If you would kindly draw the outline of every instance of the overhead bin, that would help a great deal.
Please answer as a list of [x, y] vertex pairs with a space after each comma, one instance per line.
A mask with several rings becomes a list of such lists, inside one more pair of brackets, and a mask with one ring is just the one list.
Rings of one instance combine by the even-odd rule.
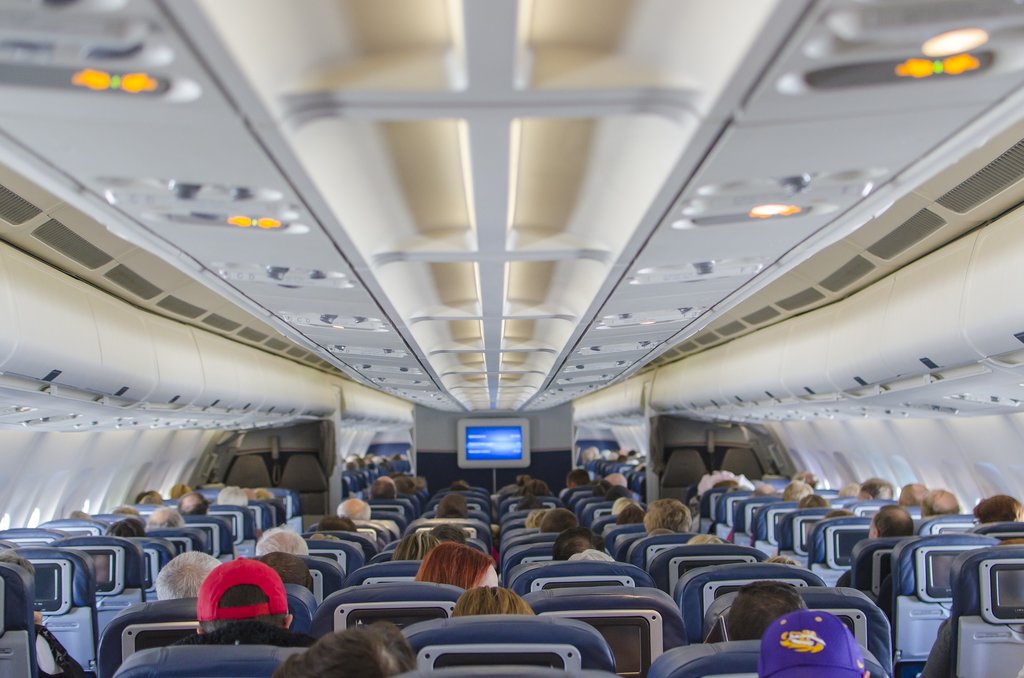
[[965, 338], [980, 355], [993, 356], [1024, 348], [1024, 316], [1021, 312], [1020, 298], [1024, 287], [1024, 209], [1019, 208], [998, 222], [977, 234], [975, 248], [964, 285], [962, 314]]
[[890, 376], [884, 362], [864, 360], [865, 346], [878, 346], [883, 343], [878, 333], [883, 324], [894, 283], [893, 277], [889, 276], [834, 306], [836, 310], [827, 339], [828, 349], [827, 374], [835, 392], [860, 388], [868, 384], [878, 383]]
[[362, 423], [373, 423], [412, 428], [414, 420], [414, 408], [412, 404], [356, 383], [346, 381], [340, 383], [341, 395], [341, 418], [343, 422]]
[[[798, 316], [780, 326], [787, 332], [783, 345], [780, 375], [785, 394], [804, 399], [828, 393], [833, 390], [827, 376], [828, 343], [829, 329], [838, 310], [833, 306], [823, 308], [819, 311]], [[780, 397], [784, 394], [774, 393]]]
[[649, 374], [638, 376], [573, 401], [573, 423], [607, 421], [615, 419], [640, 418], [645, 415], [644, 392], [646, 386], [653, 376]]

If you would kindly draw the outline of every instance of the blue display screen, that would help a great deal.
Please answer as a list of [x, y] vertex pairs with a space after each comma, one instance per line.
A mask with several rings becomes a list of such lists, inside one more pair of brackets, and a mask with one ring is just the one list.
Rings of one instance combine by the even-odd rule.
[[521, 459], [523, 455], [523, 434], [521, 426], [467, 426], [465, 430], [465, 443], [466, 459], [470, 461], [514, 460]]

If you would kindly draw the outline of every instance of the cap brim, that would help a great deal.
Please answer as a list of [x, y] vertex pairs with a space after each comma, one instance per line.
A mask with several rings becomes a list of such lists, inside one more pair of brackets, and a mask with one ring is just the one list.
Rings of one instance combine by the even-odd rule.
[[821, 666], [802, 666], [800, 667], [794, 667], [784, 668], [768, 675], [764, 678], [821, 678], [826, 675], [829, 678], [861, 678], [864, 672], [855, 669]]

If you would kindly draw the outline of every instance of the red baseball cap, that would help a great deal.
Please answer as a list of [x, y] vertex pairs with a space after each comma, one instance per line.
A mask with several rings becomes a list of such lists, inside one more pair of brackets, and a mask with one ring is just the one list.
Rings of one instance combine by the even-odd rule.
[[[280, 576], [270, 567], [259, 561], [241, 558], [219, 565], [203, 581], [198, 594], [197, 617], [198, 621], [239, 620], [248, 619], [264, 615], [288, 614], [287, 596]], [[238, 585], [249, 585], [258, 587], [267, 598], [267, 602], [254, 605], [238, 607], [219, 607], [220, 600], [227, 590]]]

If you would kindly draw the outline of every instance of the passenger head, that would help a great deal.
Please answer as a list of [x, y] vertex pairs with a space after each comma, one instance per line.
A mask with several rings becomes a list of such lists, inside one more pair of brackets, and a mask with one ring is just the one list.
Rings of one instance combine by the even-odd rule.
[[926, 494], [921, 504], [921, 513], [923, 518], [940, 515], [955, 515], [961, 513], [961, 507], [955, 495], [948, 491], [940, 489], [930, 491]]
[[914, 525], [912, 517], [906, 510], [898, 506], [889, 505], [883, 507], [873, 516], [869, 530], [869, 538], [892, 537], [905, 537], [914, 535]]
[[537, 528], [539, 529], [541, 521], [548, 511], [549, 509], [542, 508], [531, 511], [527, 516], [525, 520], [524, 527], [529, 528]]
[[297, 533], [286, 527], [276, 527], [264, 532], [256, 544], [255, 555], [261, 556], [274, 552], [280, 552], [304, 556], [309, 555], [308, 547], [304, 539]]
[[416, 493], [415, 481], [411, 477], [402, 475], [394, 477], [394, 481], [396, 486], [397, 492], [402, 495], [412, 495]]
[[309, 568], [304, 561], [297, 556], [279, 551], [274, 551], [258, 557], [256, 559], [274, 570], [285, 584], [296, 584], [305, 588], [311, 592], [313, 591], [313, 579]]
[[860, 492], [860, 483], [850, 483], [843, 486], [839, 491], [839, 497], [857, 497]]
[[560, 533], [567, 529], [577, 527], [579, 523], [574, 513], [568, 509], [560, 508], [550, 509], [544, 516], [540, 524], [540, 532], [545, 533]]
[[523, 494], [528, 493], [533, 495], [536, 497], [542, 497], [551, 496], [552, 493], [547, 483], [542, 480], [534, 478], [532, 478], [523, 484]]
[[616, 518], [616, 525], [638, 524], [643, 523], [645, 512], [640, 506], [634, 503], [626, 507], [620, 512]]
[[35, 576], [35, 569], [33, 564], [28, 560], [21, 556], [13, 549], [0, 549], [0, 563], [19, 567], [27, 572], [33, 579]]
[[454, 480], [449, 487], [450, 490], [455, 491], [466, 491], [470, 490], [470, 486], [468, 482], [464, 480]]
[[852, 517], [856, 515], [850, 510], [839, 508], [841, 509], [834, 509], [829, 511], [824, 515], [824, 519], [828, 519], [846, 517]]
[[249, 501], [248, 495], [242, 488], [235, 486], [229, 486], [220, 490], [217, 496], [215, 503], [219, 505], [247, 506]]
[[515, 511], [526, 510], [532, 510], [542, 508], [543, 504], [531, 493], [525, 493], [520, 501], [515, 506]]
[[859, 492], [857, 496], [860, 501], [877, 500], [892, 500], [895, 496], [895, 489], [894, 485], [884, 479], [876, 478], [870, 478], [861, 484]]
[[624, 487], [620, 486], [612, 486], [606, 491], [604, 498], [607, 501], [617, 501], [622, 498], [625, 498], [631, 500], [633, 496], [631, 491]]
[[813, 472], [807, 471], [796, 473], [791, 480], [804, 482], [814, 489], [817, 488], [819, 481], [818, 477]]
[[981, 501], [974, 509], [973, 514], [978, 523], [982, 524], [998, 522], [1018, 522], [1022, 520], [1022, 504], [1014, 498], [1007, 495], [996, 495]]
[[131, 538], [138, 537], [145, 537], [145, 525], [139, 518], [128, 517], [111, 524], [107, 529], [106, 534], [110, 536]]
[[325, 541], [342, 542], [343, 540], [331, 533], [325, 532], [314, 532], [303, 538], [305, 538], [311, 541], [319, 540], [320, 541]]
[[813, 495], [813, 488], [808, 484], [798, 480], [794, 480], [789, 483], [783, 492], [782, 497], [782, 501], [794, 501], [798, 502], [804, 498]]
[[146, 529], [167, 528], [179, 528], [184, 526], [185, 522], [183, 517], [176, 509], [169, 507], [162, 507], [155, 510], [149, 517], [146, 523]]
[[759, 640], [771, 623], [780, 617], [793, 611], [806, 609], [806, 605], [793, 585], [787, 583], [771, 581], [756, 581], [740, 588], [726, 617], [726, 627], [729, 640]]
[[68, 515], [69, 519], [89, 520], [93, 517], [91, 515], [83, 511], [79, 510], [73, 510]]
[[520, 596], [506, 588], [496, 587], [477, 587], [465, 591], [458, 599], [452, 613], [452, 617], [500, 614], [523, 615], [535, 615], [534, 611]]
[[723, 479], [716, 482], [712, 485], [711, 489], [717, 489], [724, 488], [727, 492], [734, 490], [739, 489], [739, 483], [736, 479], [728, 478], [727, 479]]
[[118, 506], [111, 510], [111, 514], [117, 515], [121, 515], [138, 518], [141, 515], [138, 510], [133, 507], [129, 506]]
[[782, 555], [776, 555], [766, 559], [764, 563], [779, 564], [797, 567], [804, 567], [791, 557]]
[[626, 477], [621, 473], [613, 473], [604, 477], [604, 480], [614, 487], [616, 486], [625, 488], [628, 485]]
[[318, 530], [331, 532], [336, 531], [358, 532], [356, 524], [349, 518], [329, 515], [325, 515], [319, 522], [317, 526]]
[[569, 560], [571, 556], [589, 549], [604, 549], [603, 541], [588, 528], [584, 527], [573, 527], [561, 532], [554, 543], [552, 549], [552, 559], [556, 561], [564, 561]]
[[567, 490], [587, 485], [590, 483], [589, 473], [585, 469], [577, 468], [572, 470], [567, 474], [565, 482]]
[[252, 499], [259, 501], [273, 500], [274, 496], [273, 494], [268, 488], [256, 488], [252, 490]]
[[617, 516], [627, 507], [637, 505], [632, 500], [626, 497], [620, 497], [613, 502], [611, 513], [613, 516]]
[[176, 483], [171, 488], [168, 495], [169, 499], [178, 499], [188, 493], [192, 492], [192, 489], [189, 485], [181, 483]]
[[830, 505], [829, 501], [823, 497], [811, 494], [799, 500], [798, 509], [819, 508], [828, 508]]
[[239, 621], [255, 621], [282, 628], [288, 628], [293, 618], [288, 613], [287, 598], [283, 583], [275, 570], [260, 562], [243, 558], [221, 564], [208, 574], [200, 587], [196, 609], [200, 634], [214, 632]]
[[430, 532], [433, 536], [437, 538], [439, 542], [450, 542], [465, 545], [468, 538], [467, 533], [461, 528], [456, 525], [450, 524], [441, 524], [433, 527]]
[[677, 533], [689, 532], [692, 525], [692, 518], [689, 510], [683, 503], [676, 499], [660, 499], [652, 502], [649, 506], [644, 519], [644, 526], [648, 533], [655, 529], [660, 528], [668, 529]]
[[351, 498], [342, 502], [338, 505], [336, 513], [340, 517], [347, 517], [355, 521], [367, 521], [371, 519], [371, 507], [365, 502], [357, 498]]
[[772, 485], [765, 483], [758, 483], [755, 487], [752, 496], [762, 497], [763, 496], [775, 496], [776, 492], [774, 487]]
[[154, 505], [163, 506], [163, 497], [158, 491], [152, 490], [147, 490], [136, 495], [134, 503], [138, 505]]
[[920, 506], [928, 492], [927, 488], [923, 484], [917, 483], [912, 483], [904, 486], [901, 490], [898, 501], [899, 506]]
[[176, 556], [165, 565], [159, 572], [155, 582], [156, 595], [158, 600], [167, 600], [198, 597], [200, 586], [210, 572], [220, 565], [219, 561], [211, 555], [198, 551], [189, 551]]
[[396, 626], [385, 621], [365, 626], [353, 626], [343, 631], [330, 633], [322, 637], [307, 651], [289, 656], [274, 672], [273, 678], [333, 678], [337, 676], [358, 676], [362, 678], [388, 678], [414, 670], [416, 666], [416, 657], [408, 642]]
[[827, 676], [831, 678], [869, 678], [870, 672], [866, 667], [862, 652], [855, 638], [842, 621], [830, 613], [816, 610], [799, 610], [776, 619], [767, 629], [761, 639], [758, 667], [758, 676], [762, 678], [791, 678], [801, 676]]
[[393, 554], [392, 560], [422, 560], [429, 551], [442, 542], [429, 530], [425, 530], [418, 532], [410, 532], [403, 537], [396, 548]]
[[698, 534], [686, 542], [687, 545], [717, 545], [726, 543], [725, 541], [715, 535], [709, 534]]
[[451, 542], [445, 542], [433, 548], [424, 558], [414, 580], [455, 585], [465, 589], [481, 586], [497, 586], [498, 582], [493, 560], [488, 556], [473, 548]]
[[570, 561], [581, 561], [579, 560], [591, 561], [614, 562], [614, 558], [605, 551], [594, 548], [590, 548], [574, 554], [567, 559]]
[[436, 514], [436, 518], [467, 518], [469, 509], [464, 495], [452, 493], [444, 496], [437, 505]]
[[209, 503], [199, 492], [190, 492], [180, 497], [178, 503], [178, 509], [181, 514], [186, 515], [206, 515], [208, 511]]
[[370, 497], [373, 499], [397, 499], [397, 488], [394, 480], [387, 476], [381, 476], [372, 483], [370, 490]]
[[595, 497], [603, 498], [612, 486], [607, 480], [603, 479], [592, 484], [592, 495]]

